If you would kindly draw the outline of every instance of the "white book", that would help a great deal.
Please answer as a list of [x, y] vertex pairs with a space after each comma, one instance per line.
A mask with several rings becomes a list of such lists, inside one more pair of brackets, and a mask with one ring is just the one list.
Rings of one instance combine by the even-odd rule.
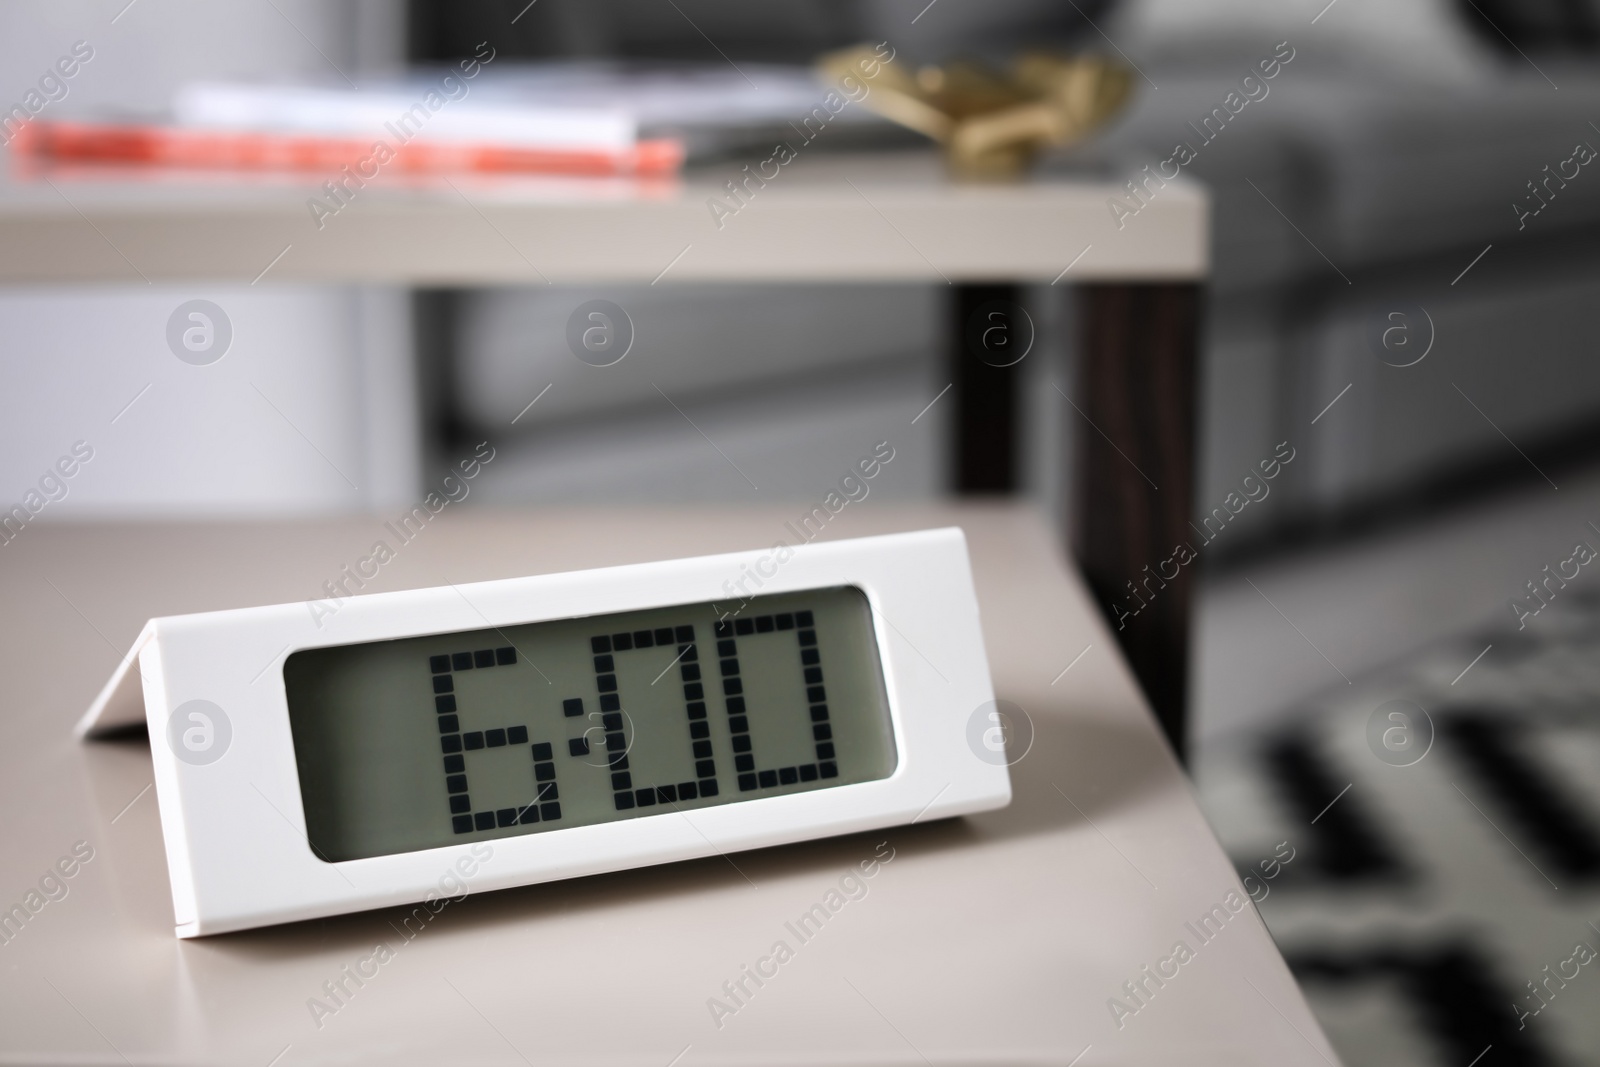
[[487, 142], [525, 147], [619, 152], [632, 147], [637, 139], [637, 123], [628, 111], [617, 108], [529, 105], [472, 100], [472, 83], [456, 77], [458, 89], [453, 98], [440, 83], [416, 82], [370, 90], [342, 90], [305, 87], [202, 82], [181, 87], [174, 101], [174, 116], [181, 125], [207, 128], [346, 136], [392, 136], [397, 129], [420, 140], [456, 142]]

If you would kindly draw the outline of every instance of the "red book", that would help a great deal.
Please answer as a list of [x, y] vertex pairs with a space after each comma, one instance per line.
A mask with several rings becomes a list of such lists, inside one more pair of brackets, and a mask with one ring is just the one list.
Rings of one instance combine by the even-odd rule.
[[[641, 140], [623, 152], [583, 149], [532, 148], [510, 144], [413, 140], [396, 146], [386, 138], [323, 137], [281, 133], [224, 131], [189, 128], [32, 120], [22, 125], [11, 141], [12, 150], [19, 156], [52, 161], [205, 169], [282, 170], [336, 172], [348, 165], [370, 179], [381, 169], [411, 173], [478, 172], [609, 176], [626, 175], [658, 176], [676, 173], [684, 162], [684, 145], [673, 139]], [[380, 160], [375, 150], [382, 143], [391, 158]]]

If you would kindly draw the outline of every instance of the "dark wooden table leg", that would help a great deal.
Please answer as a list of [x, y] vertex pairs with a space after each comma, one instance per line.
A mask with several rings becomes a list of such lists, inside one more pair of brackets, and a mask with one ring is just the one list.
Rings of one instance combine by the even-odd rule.
[[1192, 584], [1198, 563], [1196, 538], [1191, 528], [1196, 464], [1196, 355], [1198, 344], [1200, 289], [1194, 284], [1108, 284], [1082, 286], [1083, 329], [1078, 380], [1065, 416], [1078, 422], [1072, 541], [1076, 557], [1160, 723], [1181, 761], [1185, 754]]
[[1009, 360], [1008, 346], [1032, 343], [1032, 325], [1014, 322], [1009, 309], [1018, 308], [1020, 291], [1016, 285], [962, 284], [955, 286], [950, 307], [948, 368], [953, 384], [953, 422], [949, 462], [951, 491], [964, 495], [1013, 493], [1019, 484], [1018, 367], [1004, 364]]

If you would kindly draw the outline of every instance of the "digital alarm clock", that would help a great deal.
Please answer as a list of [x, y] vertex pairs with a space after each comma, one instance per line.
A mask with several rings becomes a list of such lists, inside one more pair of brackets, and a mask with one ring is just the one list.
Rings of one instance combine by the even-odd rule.
[[137, 719], [140, 681], [180, 938], [423, 900], [470, 854], [474, 889], [493, 889], [711, 855], [990, 809], [1010, 801], [1005, 763], [969, 747], [969, 723], [993, 698], [964, 538], [955, 528], [621, 567], [346, 598], [333, 613], [302, 603], [152, 619], [79, 728], [85, 735]]

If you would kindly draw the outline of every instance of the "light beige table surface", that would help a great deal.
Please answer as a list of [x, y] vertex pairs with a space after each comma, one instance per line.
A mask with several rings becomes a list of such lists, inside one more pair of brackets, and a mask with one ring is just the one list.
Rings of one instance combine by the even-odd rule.
[[307, 203], [331, 175], [164, 174], [147, 169], [109, 178], [105, 172], [28, 172], [0, 153], [0, 283], [185, 281], [366, 282], [412, 285], [809, 281], [1193, 281], [1205, 276], [1209, 260], [1208, 199], [1201, 186], [1181, 178], [1148, 192], [1149, 203], [1119, 225], [1108, 204], [1114, 195], [1131, 204], [1118, 182], [1046, 177], [1018, 183], [956, 184], [932, 151], [801, 155], [730, 217], [712, 213], [708, 200], [733, 203], [723, 183], [742, 176], [742, 160], [710, 163], [667, 181], [465, 177], [410, 180], [386, 175], [366, 186], [336, 215], [317, 220]]
[[[1239, 887], [1097, 613], [1036, 515], [1014, 508], [901, 507], [853, 503], [826, 531], [831, 538], [958, 523], [968, 531], [997, 694], [1029, 712], [1037, 739], [1014, 769], [1011, 807], [973, 817], [470, 897], [450, 905], [410, 942], [396, 932], [403, 908], [182, 942], [175, 939], [147, 748], [143, 741], [77, 743], [70, 729], [147, 616], [309, 598], [383, 534], [378, 518], [223, 525], [31, 525], [0, 551], [0, 657], [7, 683], [0, 733], [0, 904], [16, 903], [79, 841], [95, 855], [0, 951], [0, 1062], [172, 1064], [519, 1063], [668, 1064], [1325, 1064], [1335, 1059], [1254, 910], [1247, 907], [1204, 944], [1186, 928]], [[771, 545], [803, 506], [789, 508], [524, 514], [444, 513], [384, 568], [374, 590], [475, 580]], [[706, 1002], [787, 934], [784, 924], [814, 905], [885, 841], [895, 857], [719, 1029]], [[1107, 1002], [1182, 939], [1195, 955], [1119, 1029]], [[395, 956], [318, 1027], [307, 1001], [384, 941]]]

